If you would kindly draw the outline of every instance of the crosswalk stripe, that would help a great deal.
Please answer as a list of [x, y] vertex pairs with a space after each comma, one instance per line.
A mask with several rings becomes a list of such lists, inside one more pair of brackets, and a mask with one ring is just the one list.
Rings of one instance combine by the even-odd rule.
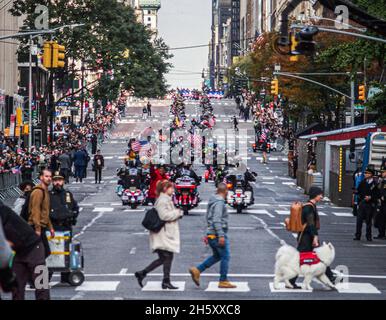
[[82, 285], [75, 288], [75, 291], [116, 291], [118, 286], [120, 283], [120, 281], [85, 281]]
[[204, 291], [209, 292], [250, 292], [250, 288], [249, 287], [248, 282], [232, 282], [232, 284], [236, 285], [236, 288], [232, 289], [222, 289], [218, 287], [218, 282], [210, 282], [207, 289]]
[[332, 212], [333, 215], [341, 217], [354, 217], [352, 213], [338, 212]]
[[[162, 288], [162, 282], [160, 281], [148, 281], [142, 289], [142, 291], [146, 292], [149, 291], [168, 291], [163, 289]], [[185, 291], [185, 281], [178, 281], [174, 282], [173, 280], [172, 284], [178, 288], [178, 289], [172, 291], [180, 292]]]

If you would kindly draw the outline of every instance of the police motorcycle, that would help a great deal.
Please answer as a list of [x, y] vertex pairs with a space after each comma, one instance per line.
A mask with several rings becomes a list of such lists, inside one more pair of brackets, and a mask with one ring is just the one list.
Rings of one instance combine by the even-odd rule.
[[196, 179], [191, 176], [191, 170], [183, 169], [171, 179], [175, 181], [175, 192], [172, 199], [175, 206], [179, 208], [183, 211], [184, 215], [188, 215], [190, 210], [198, 206], [200, 200], [198, 190], [198, 186], [200, 183], [200, 178]]
[[129, 205], [132, 209], [136, 209], [140, 205], [142, 205], [147, 196], [147, 190], [143, 190], [145, 189], [142, 182], [142, 174], [141, 170], [134, 167], [125, 168], [121, 171], [119, 175], [120, 179], [118, 183], [118, 190], [117, 194], [121, 197], [122, 205]]
[[253, 204], [254, 202], [253, 190], [249, 183], [251, 181], [255, 181], [257, 175], [255, 172], [251, 173], [248, 169], [244, 174], [240, 173], [228, 174], [224, 179], [228, 189], [228, 193], [226, 201], [228, 205], [232, 207], [236, 210], [238, 214], [242, 213], [242, 210]]

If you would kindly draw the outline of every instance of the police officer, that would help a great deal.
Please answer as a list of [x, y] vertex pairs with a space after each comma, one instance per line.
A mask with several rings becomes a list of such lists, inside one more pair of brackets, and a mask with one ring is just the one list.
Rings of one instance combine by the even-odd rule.
[[386, 164], [382, 164], [380, 172], [381, 172], [381, 176], [379, 180], [378, 186], [380, 193], [380, 203], [379, 212], [377, 216], [377, 226], [379, 233], [379, 235], [374, 238], [385, 240], [386, 238], [386, 184]]
[[379, 190], [375, 181], [374, 176], [374, 170], [368, 167], [365, 171], [365, 179], [359, 184], [357, 192], [358, 196], [358, 204], [359, 202], [356, 228], [356, 232], [354, 240], [361, 240], [362, 227], [364, 220], [366, 224], [366, 235], [367, 241], [372, 241], [372, 220], [375, 213], [376, 208], [379, 197]]
[[55, 231], [70, 231], [72, 234], [72, 227], [76, 224], [77, 218], [79, 214], [79, 207], [73, 196], [71, 192], [64, 189], [64, 184], [65, 180], [63, 176], [61, 176], [59, 172], [55, 172], [53, 179], [53, 187], [50, 193], [50, 218], [53, 225]]

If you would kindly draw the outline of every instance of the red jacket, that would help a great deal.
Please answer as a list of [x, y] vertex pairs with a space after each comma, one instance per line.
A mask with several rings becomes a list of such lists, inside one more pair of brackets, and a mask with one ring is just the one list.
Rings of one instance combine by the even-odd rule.
[[158, 181], [160, 181], [168, 178], [166, 174], [162, 175], [161, 174], [158, 169], [155, 169], [153, 165], [150, 168], [150, 176], [151, 178], [149, 191], [148, 196], [148, 198], [153, 199], [155, 199], [157, 195], [156, 194], [156, 188]]

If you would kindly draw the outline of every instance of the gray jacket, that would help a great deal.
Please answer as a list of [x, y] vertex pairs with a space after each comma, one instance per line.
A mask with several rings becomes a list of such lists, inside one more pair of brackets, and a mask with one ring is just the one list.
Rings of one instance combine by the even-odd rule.
[[0, 269], [4, 269], [4, 268], [8, 267], [10, 260], [13, 254], [12, 255], [12, 251], [7, 241], [6, 240], [3, 229], [1, 218], [0, 219]]
[[218, 195], [214, 195], [209, 199], [206, 217], [208, 226], [207, 235], [215, 235], [219, 237], [224, 236], [228, 231], [228, 214], [225, 201], [222, 197]]
[[65, 154], [60, 155], [58, 159], [60, 163], [60, 168], [63, 169], [70, 169], [72, 164], [72, 162], [70, 157], [67, 153], [63, 153]]

